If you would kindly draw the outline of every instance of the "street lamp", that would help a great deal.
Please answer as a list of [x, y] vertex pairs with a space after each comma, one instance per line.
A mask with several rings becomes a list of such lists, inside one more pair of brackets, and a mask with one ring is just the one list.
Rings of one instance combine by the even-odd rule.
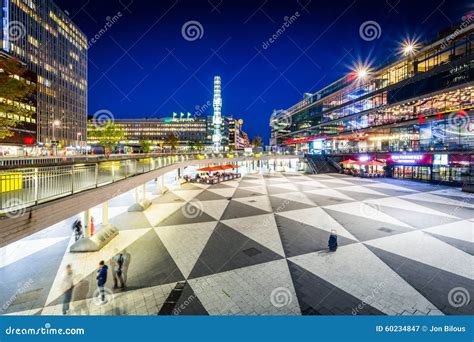
[[418, 45], [417, 41], [412, 39], [406, 39], [401, 45], [401, 53], [402, 51], [403, 55], [408, 56], [416, 54], [417, 51], [419, 46]]
[[61, 122], [58, 120], [54, 120], [52, 123], [52, 141], [54, 148], [53, 146], [54, 155], [56, 155], [56, 144], [55, 131], [55, 127], [60, 125]]
[[77, 134], [77, 140], [80, 144], [80, 155], [82, 155], [82, 134], [83, 133], [79, 132]]

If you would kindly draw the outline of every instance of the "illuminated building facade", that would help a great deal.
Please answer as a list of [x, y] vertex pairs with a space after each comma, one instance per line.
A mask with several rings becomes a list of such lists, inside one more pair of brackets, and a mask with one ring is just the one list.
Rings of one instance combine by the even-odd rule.
[[15, 155], [19, 155], [19, 147], [23, 149], [22, 154], [32, 152], [32, 148], [36, 144], [37, 134], [36, 96], [37, 92], [36, 85], [37, 79], [36, 74], [27, 68], [25, 64], [7, 54], [0, 51], [0, 87], [6, 86], [6, 83], [10, 83], [11, 77], [24, 87], [25, 92], [21, 94], [0, 94], [0, 118], [13, 120], [18, 124], [14, 127], [9, 129], [12, 135], [0, 140], [0, 156]]
[[[203, 148], [211, 146], [211, 137], [212, 129], [209, 125], [207, 118], [192, 118], [189, 116], [186, 118], [177, 118], [177, 115], [170, 118], [148, 119], [118, 119], [113, 122], [123, 130], [125, 135], [122, 144], [128, 146], [139, 146], [141, 141], [149, 141], [154, 148], [159, 147], [170, 147], [166, 145], [172, 135], [176, 138], [177, 148], [185, 150], [191, 149], [191, 143], [201, 143]], [[97, 138], [88, 133], [88, 143], [93, 144], [97, 144]]]
[[24, 62], [30, 70], [37, 74], [37, 142], [45, 144], [56, 143], [64, 145], [78, 145], [86, 138], [87, 118], [87, 38], [63, 11], [52, 0], [1, 0], [0, 24], [1, 28], [0, 33], [1, 49]]
[[228, 142], [229, 150], [233, 151], [236, 150], [242, 150], [249, 146], [248, 141], [248, 137], [246, 133], [242, 130], [243, 124], [243, 119], [235, 119], [232, 117], [228, 117]]
[[285, 111], [277, 111], [271, 116], [270, 124], [272, 128], [271, 141], [274, 149], [287, 150], [297, 150], [310, 153], [331, 155], [338, 161], [345, 159], [374, 159], [384, 161], [387, 175], [400, 178], [442, 182], [464, 183], [473, 176], [474, 122], [474, 27], [470, 18], [469, 25], [461, 24], [447, 30], [431, 43], [421, 46], [413, 42], [405, 44], [397, 61], [376, 69], [365, 66], [358, 67], [354, 72], [313, 94], [306, 94], [303, 100]]

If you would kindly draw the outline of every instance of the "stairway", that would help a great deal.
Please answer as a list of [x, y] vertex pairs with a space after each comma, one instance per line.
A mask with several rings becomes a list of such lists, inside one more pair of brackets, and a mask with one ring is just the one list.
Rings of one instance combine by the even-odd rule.
[[340, 166], [334, 161], [330, 157], [322, 155], [306, 154], [305, 158], [310, 168], [314, 174], [327, 173], [338, 173], [340, 170]]

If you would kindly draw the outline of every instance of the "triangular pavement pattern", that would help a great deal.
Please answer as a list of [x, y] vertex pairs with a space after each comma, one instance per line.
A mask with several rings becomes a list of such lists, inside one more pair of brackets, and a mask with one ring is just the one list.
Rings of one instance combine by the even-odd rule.
[[198, 296], [200, 292], [198, 291], [194, 291], [190, 284], [186, 283], [182, 292], [177, 302], [176, 303], [175, 308], [173, 314], [176, 315], [184, 315], [182, 316], [191, 315], [196, 316], [196, 315], [200, 316], [209, 315], [207, 311], [204, 307]]
[[217, 220], [220, 220], [221, 217], [228, 205], [230, 201], [226, 199], [224, 200], [203, 201], [200, 203], [200, 207], [204, 213], [208, 214], [208, 215]]
[[232, 197], [233, 197], [233, 199], [245, 197], [258, 196], [260, 196], [265, 193], [260, 192], [252, 191], [254, 190], [249, 190], [250, 188], [242, 188], [237, 189]]
[[448, 217], [454, 219], [459, 219], [452, 215], [441, 213], [426, 206], [419, 205], [415, 203], [402, 199], [404, 198], [392, 197], [387, 197], [382, 199], [377, 199], [366, 201], [366, 203], [374, 203], [377, 205], [384, 206], [388, 207], [416, 212], [423, 214], [439, 216], [444, 217]]
[[[275, 214], [275, 218], [284, 248], [285, 254], [287, 258], [319, 251], [328, 251], [328, 240], [330, 235], [327, 231], [286, 218]], [[339, 236], [338, 239], [338, 245], [341, 246], [348, 244], [358, 242]]]
[[284, 257], [285, 256], [275, 220], [273, 213], [265, 215], [225, 220], [221, 222], [232, 228], [276, 253]]
[[197, 190], [177, 190], [173, 191], [175, 194], [181, 198], [186, 201], [190, 201], [204, 191], [204, 189], [199, 189]]
[[424, 230], [424, 231], [435, 234], [440, 235], [459, 240], [462, 240], [467, 242], [474, 243], [474, 221], [465, 220], [463, 221], [457, 221], [457, 222], [438, 225]]
[[[370, 305], [386, 314], [393, 315], [406, 314], [405, 308], [413, 308], [412, 315], [415, 311], [424, 312], [430, 309], [436, 309], [436, 306], [431, 303], [388, 266], [378, 258], [363, 244], [358, 243], [340, 247], [335, 253], [313, 253], [295, 257], [288, 259], [296, 264], [362, 301], [372, 298]], [[359, 269], [363, 264], [364, 272]]]
[[335, 211], [327, 208], [322, 209], [337, 221], [348, 231], [360, 241], [365, 241], [384, 237], [396, 234], [401, 234], [415, 230], [414, 229], [403, 226], [396, 225], [379, 220], [379, 216], [377, 214], [372, 221], [371, 219], [358, 216], [339, 211]]
[[335, 230], [339, 236], [342, 236], [348, 239], [357, 241], [356, 237], [348, 231], [337, 221], [334, 218], [321, 208], [311, 208], [305, 209], [277, 213], [276, 217], [281, 216], [295, 221], [301, 223], [318, 228], [325, 231], [329, 233]]
[[7, 266], [52, 246], [59, 242], [66, 240], [70, 241], [69, 240], [70, 237], [59, 237], [55, 238], [46, 238], [31, 240], [20, 240], [12, 243], [4, 247], [0, 248], [0, 268]]
[[196, 201], [196, 202], [191, 201], [182, 206], [179, 210], [176, 211], [156, 226], [171, 226], [185, 224], [190, 224], [204, 222], [211, 222], [216, 220], [202, 211], [203, 206], [203, 202]]
[[226, 198], [231, 198], [236, 190], [236, 188], [229, 187], [223, 188], [214, 188], [214, 186], [207, 188], [208, 192], [209, 191], [217, 194]]
[[462, 240], [460, 240], [445, 236], [432, 233], [425, 231], [428, 234], [462, 251], [471, 255], [472, 256], [474, 256], [474, 243]]
[[184, 277], [187, 278], [208, 241], [212, 233], [218, 222], [214, 221], [215, 222], [205, 222], [189, 224], [185, 225], [169, 226], [155, 228], [155, 230], [168, 251], [178, 266]]
[[197, 262], [194, 268], [190, 273], [189, 278], [196, 278], [248, 266], [271, 261], [281, 259], [282, 257], [251, 239], [220, 222], [215, 229]]
[[144, 229], [124, 230], [120, 231], [116, 237], [107, 244], [107, 247], [99, 251], [96, 258], [91, 258], [92, 253], [65, 253], [57, 272], [57, 274], [50, 289], [46, 304], [47, 305], [63, 294], [62, 283], [63, 273], [67, 264], [72, 265], [73, 271], [74, 283], [77, 284], [88, 275], [97, 270], [97, 265], [100, 260], [109, 260], [116, 254], [115, 250], [121, 251], [127, 248], [136, 241], [152, 230], [151, 228], [142, 228]]
[[221, 220], [225, 220], [229, 219], [260, 215], [267, 214], [268, 212], [240, 202], [233, 200], [231, 200], [228, 205], [221, 218]]
[[278, 197], [283, 199], [287, 199], [292, 201], [307, 204], [313, 206], [314, 206], [314, 203], [306, 197], [304, 193], [300, 192], [289, 192], [285, 194], [272, 195], [275, 197]]
[[[21, 258], [16, 261], [0, 268], [0, 298], [2, 305], [1, 312], [2, 314], [35, 309], [35, 310], [44, 306], [47, 299], [49, 290], [53, 284], [56, 273], [69, 243], [70, 239], [60, 239], [53, 244], [47, 243], [47, 248], [42, 249]], [[39, 240], [31, 240], [37, 242]]]
[[[244, 316], [261, 314], [268, 315], [301, 315], [296, 295], [286, 261], [285, 259], [274, 261], [237, 269], [200, 278], [188, 280], [194, 290], [198, 295], [203, 305], [210, 315], [240, 315]], [[214, 299], [219, 295], [219, 305]], [[273, 306], [272, 300], [278, 304]]]
[[421, 231], [415, 231], [409, 233], [396, 235], [366, 242], [366, 244], [389, 252], [395, 254], [435, 267], [467, 278], [474, 279], [474, 269], [465, 267], [472, 263], [472, 257], [466, 253]]
[[268, 198], [268, 196], [263, 195], [261, 196], [249, 197], [237, 198], [233, 198], [234, 201], [240, 202], [253, 207], [269, 212], [272, 212], [272, 209], [271, 204]]
[[412, 227], [419, 229], [429, 228], [438, 224], [441, 222], [455, 222], [461, 220], [458, 218], [454, 218], [448, 217], [452, 215], [446, 215], [446, 217], [442, 217], [443, 213], [438, 212], [438, 215], [428, 214], [421, 213], [417, 211], [413, 211], [405, 209], [391, 207], [387, 207], [382, 205], [377, 207], [380, 211], [390, 216], [399, 218], [400, 221], [404, 222]]
[[325, 209], [329, 209], [332, 211], [338, 211], [342, 213], [347, 213], [367, 219], [372, 219], [393, 225], [397, 225], [403, 227], [412, 228], [411, 226], [391, 216], [385, 214], [378, 210], [376, 206], [372, 206], [363, 202], [353, 202], [349, 203], [327, 206], [325, 206]]
[[[122, 291], [128, 291], [181, 281], [185, 279], [171, 256], [153, 229], [149, 231], [122, 250], [117, 250], [124, 253], [125, 257], [124, 271], [124, 275], [126, 279], [126, 287]], [[97, 265], [99, 260], [104, 260], [109, 267], [106, 287], [112, 290], [113, 282], [112, 270], [114, 267], [114, 263], [111, 258], [107, 259], [103, 258], [96, 261], [96, 267], [88, 274], [79, 281], [76, 286], [84, 289], [74, 295], [76, 300], [93, 298], [97, 288]], [[112, 257], [116, 253], [113, 248]], [[59, 297], [55, 303], [60, 303]]]
[[307, 204], [299, 202], [292, 201], [288, 199], [283, 198], [274, 196], [269, 196], [270, 203], [272, 208], [275, 213], [298, 210], [303, 209], [309, 208], [313, 208], [316, 206], [313, 204]]
[[203, 202], [201, 201], [209, 201], [222, 200], [226, 200], [227, 198], [225, 197], [210, 191], [205, 190], [193, 199]]
[[[471, 315], [474, 310], [474, 301], [470, 301], [458, 307], [454, 307], [450, 301], [454, 299], [451, 291], [462, 288], [470, 294], [474, 293], [474, 288], [472, 279], [468, 279], [452, 273], [400, 256], [372, 246], [367, 246], [371, 251], [387, 265], [391, 268], [401, 277], [445, 314], [454, 315]], [[425, 315], [439, 315], [442, 313], [435, 309], [425, 310], [420, 312]]]
[[146, 216], [146, 217], [150, 223], [150, 227], [155, 226], [168, 217], [180, 209], [185, 203], [183, 200], [179, 202], [168, 203], [158, 204], [154, 204], [142, 213]]
[[364, 302], [363, 306], [359, 298], [357, 298], [310, 272], [309, 272], [296, 264], [288, 260], [288, 263], [294, 286], [301, 310], [303, 315], [383, 315], [383, 313]]
[[444, 203], [432, 202], [421, 200], [404, 197], [407, 201], [424, 206], [428, 206], [433, 209], [437, 210], [442, 213], [455, 216], [461, 219], [474, 219], [474, 209], [466, 206], [456, 205], [451, 204], [447, 201]]

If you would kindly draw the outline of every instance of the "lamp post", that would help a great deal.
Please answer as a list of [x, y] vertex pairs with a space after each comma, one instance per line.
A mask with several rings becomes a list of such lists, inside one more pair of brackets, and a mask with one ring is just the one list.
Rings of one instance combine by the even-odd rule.
[[55, 135], [55, 127], [60, 125], [60, 121], [58, 120], [54, 120], [52, 123], [52, 134], [53, 152], [55, 156], [56, 154], [57, 150], [56, 146], [57, 147]]
[[82, 134], [83, 133], [79, 132], [77, 134], [77, 140], [80, 144], [80, 155], [82, 155]]

